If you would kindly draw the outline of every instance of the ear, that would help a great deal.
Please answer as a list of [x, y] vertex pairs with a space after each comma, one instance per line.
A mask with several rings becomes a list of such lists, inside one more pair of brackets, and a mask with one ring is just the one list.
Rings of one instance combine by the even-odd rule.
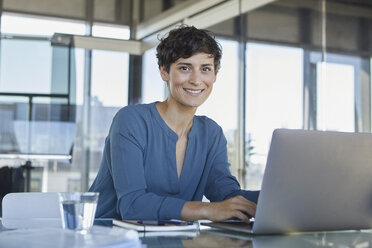
[[169, 74], [165, 69], [163, 66], [161, 67], [160, 68], [160, 74], [163, 81], [168, 82], [169, 80]]

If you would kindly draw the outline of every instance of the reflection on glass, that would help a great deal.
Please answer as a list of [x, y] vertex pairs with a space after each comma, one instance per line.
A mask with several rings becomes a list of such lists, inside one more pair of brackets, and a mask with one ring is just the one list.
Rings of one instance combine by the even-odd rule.
[[[29, 106], [29, 98], [25, 97], [6, 97], [2, 96], [0, 99], [0, 114], [1, 118], [0, 129], [0, 153], [40, 154], [58, 154], [69, 155], [73, 143], [75, 131], [75, 124], [73, 118], [74, 113], [72, 107], [67, 105], [65, 99], [58, 99], [59, 101], [55, 99], [33, 98], [32, 104]], [[31, 106], [32, 114], [30, 119], [28, 115]]]
[[317, 97], [318, 95], [317, 104], [317, 122], [319, 130], [348, 131], [352, 132], [355, 130], [354, 95], [354, 68], [352, 65], [329, 63], [320, 63], [317, 64]]
[[302, 49], [252, 43], [247, 43], [247, 76], [246, 99], [246, 143], [252, 147], [247, 147], [246, 154], [246, 162], [248, 166], [247, 182], [248, 188], [260, 188], [266, 159], [273, 130], [277, 128], [302, 128], [303, 108], [303, 54]]
[[[42, 154], [55, 154], [68, 155], [73, 144], [75, 122], [42, 121], [30, 121], [32, 122], [16, 120], [14, 123], [14, 128], [17, 141], [20, 149], [20, 153], [29, 154], [41, 153]], [[28, 139], [27, 131], [27, 127], [29, 124], [30, 136]]]

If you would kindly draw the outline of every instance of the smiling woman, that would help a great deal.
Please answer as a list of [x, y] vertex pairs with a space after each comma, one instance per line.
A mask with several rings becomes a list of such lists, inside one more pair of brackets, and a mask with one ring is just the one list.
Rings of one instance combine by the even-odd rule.
[[199, 107], [207, 99], [211, 92], [216, 78], [216, 74], [214, 67], [213, 57], [211, 55], [204, 53], [198, 53], [191, 57], [187, 58], [180, 58], [171, 65], [169, 71], [166, 71], [163, 65], [160, 69], [162, 79], [167, 83], [169, 90], [169, 96], [166, 104], [179, 104], [191, 107]]
[[[213, 35], [208, 31], [186, 26], [182, 26], [171, 31], [166, 38], [162, 39], [157, 48], [157, 57], [161, 76], [168, 86], [169, 96], [165, 101], [124, 107], [115, 115], [106, 143], [100, 169], [90, 191], [100, 192], [96, 216], [126, 219], [145, 219], [149, 220], [170, 219], [196, 220], [201, 219], [220, 221], [235, 217], [248, 222], [250, 216], [254, 216], [258, 195], [258, 191], [242, 191], [238, 182], [230, 173], [227, 158], [226, 140], [220, 126], [207, 116], [195, 116], [197, 109], [211, 94], [220, 64], [221, 50]], [[204, 194], [211, 202], [201, 202]]]

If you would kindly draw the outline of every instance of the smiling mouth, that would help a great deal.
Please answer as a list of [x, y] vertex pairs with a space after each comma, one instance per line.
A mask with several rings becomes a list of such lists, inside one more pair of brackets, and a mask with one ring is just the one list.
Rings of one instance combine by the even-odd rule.
[[184, 89], [185, 91], [191, 94], [199, 94], [203, 91], [205, 90], [203, 89], [196, 90], [188, 89]]

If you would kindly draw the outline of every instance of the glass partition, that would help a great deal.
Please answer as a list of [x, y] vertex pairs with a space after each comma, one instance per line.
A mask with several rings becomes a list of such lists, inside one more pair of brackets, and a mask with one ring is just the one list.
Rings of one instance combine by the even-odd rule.
[[[59, 154], [69, 155], [74, 136], [75, 106], [71, 104], [71, 98], [70, 93], [74, 91], [70, 79], [75, 76], [71, 74], [70, 65], [70, 47], [53, 47], [48, 39], [42, 39], [38, 40], [25, 38], [20, 39], [14, 38], [7, 39], [1, 39], [0, 95], [7, 101], [1, 103], [4, 115], [7, 111], [7, 117], [3, 119], [12, 126], [13, 134], [19, 147], [8, 150], [3, 150], [3, 153], [38, 154]], [[68, 143], [69, 148], [63, 147], [64, 140]], [[23, 104], [19, 105], [19, 99], [22, 99]]]
[[[23, 143], [17, 139], [17, 134], [15, 124], [18, 121], [22, 121], [24, 122], [28, 120], [28, 98], [20, 96], [19, 97], [11, 96], [0, 96], [0, 149], [0, 153], [21, 153], [21, 147], [27, 147], [27, 142]], [[26, 126], [23, 126], [23, 131], [26, 132], [26, 136], [27, 138], [29, 129], [27, 124]]]
[[20, 187], [20, 191], [66, 191], [65, 184], [61, 181], [58, 185], [51, 174], [60, 172], [69, 174], [71, 169], [71, 157], [75, 141], [76, 89], [76, 71], [75, 54], [71, 46], [52, 43], [50, 37], [54, 32], [70, 30], [72, 33], [81, 28], [81, 23], [32, 17], [3, 13], [1, 21], [0, 74], [0, 114], [1, 118], [0, 131], [0, 166], [9, 166], [15, 169], [21, 179], [16, 183], [25, 187]]

